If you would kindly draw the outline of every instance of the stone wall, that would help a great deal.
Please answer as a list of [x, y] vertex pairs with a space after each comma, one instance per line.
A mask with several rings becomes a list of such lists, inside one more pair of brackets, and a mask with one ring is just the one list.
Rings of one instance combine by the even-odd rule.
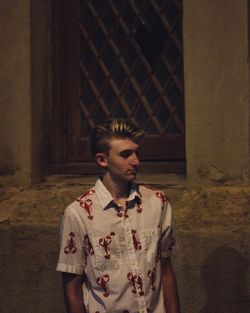
[[[250, 261], [249, 256], [250, 232], [248, 228], [250, 207], [250, 186], [210, 186], [197, 188], [186, 186], [184, 181], [164, 184], [162, 180], [152, 176], [147, 181], [152, 184], [155, 180], [161, 182], [154, 187], [164, 189], [171, 201], [174, 211], [178, 240], [178, 245], [173, 258], [173, 262], [177, 277], [183, 313], [234, 313], [238, 312], [245, 313], [249, 311], [250, 274], [248, 270]], [[94, 181], [93, 177], [83, 179], [69, 179], [57, 181], [53, 180], [28, 188], [9, 187], [1, 189], [0, 214], [0, 250], [2, 255], [0, 259], [1, 272], [0, 279], [2, 287], [0, 291], [0, 313], [64, 313], [60, 274], [55, 272], [59, 245], [59, 225], [60, 217], [66, 205], [91, 186]]]

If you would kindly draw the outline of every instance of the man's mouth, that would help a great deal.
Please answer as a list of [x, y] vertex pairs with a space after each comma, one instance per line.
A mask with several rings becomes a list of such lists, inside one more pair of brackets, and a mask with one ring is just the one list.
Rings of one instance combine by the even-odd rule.
[[130, 174], [137, 174], [138, 170], [131, 170], [127, 172]]

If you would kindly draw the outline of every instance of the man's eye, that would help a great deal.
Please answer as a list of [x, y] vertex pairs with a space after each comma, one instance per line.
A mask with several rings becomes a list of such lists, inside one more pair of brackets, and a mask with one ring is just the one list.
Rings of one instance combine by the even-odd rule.
[[127, 151], [122, 151], [120, 154], [120, 156], [124, 158], [128, 158], [132, 155], [135, 154], [138, 158], [139, 154], [139, 152], [137, 149], [136, 151], [126, 150]]
[[131, 151], [124, 151], [123, 153], [122, 151], [120, 155], [124, 158], [128, 158], [132, 153]]

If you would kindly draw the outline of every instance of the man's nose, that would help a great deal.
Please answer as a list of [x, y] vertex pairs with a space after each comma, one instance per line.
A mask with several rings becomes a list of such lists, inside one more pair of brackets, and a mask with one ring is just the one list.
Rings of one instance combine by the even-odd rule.
[[135, 152], [133, 155], [132, 162], [133, 165], [138, 166], [140, 163], [140, 161], [138, 156]]

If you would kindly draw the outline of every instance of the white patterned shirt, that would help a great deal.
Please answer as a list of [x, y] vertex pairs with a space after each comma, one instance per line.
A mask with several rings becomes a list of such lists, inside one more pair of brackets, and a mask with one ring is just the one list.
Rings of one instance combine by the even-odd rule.
[[117, 205], [110, 193], [99, 178], [94, 187], [67, 207], [64, 213], [61, 224], [61, 245], [59, 259], [57, 267], [58, 271], [76, 274], [85, 274], [85, 282], [83, 286], [84, 302], [89, 313], [165, 313], [161, 278], [160, 258], [170, 257], [174, 243], [174, 239], [171, 207], [168, 199], [163, 192], [143, 185], [132, 184], [125, 208]]

